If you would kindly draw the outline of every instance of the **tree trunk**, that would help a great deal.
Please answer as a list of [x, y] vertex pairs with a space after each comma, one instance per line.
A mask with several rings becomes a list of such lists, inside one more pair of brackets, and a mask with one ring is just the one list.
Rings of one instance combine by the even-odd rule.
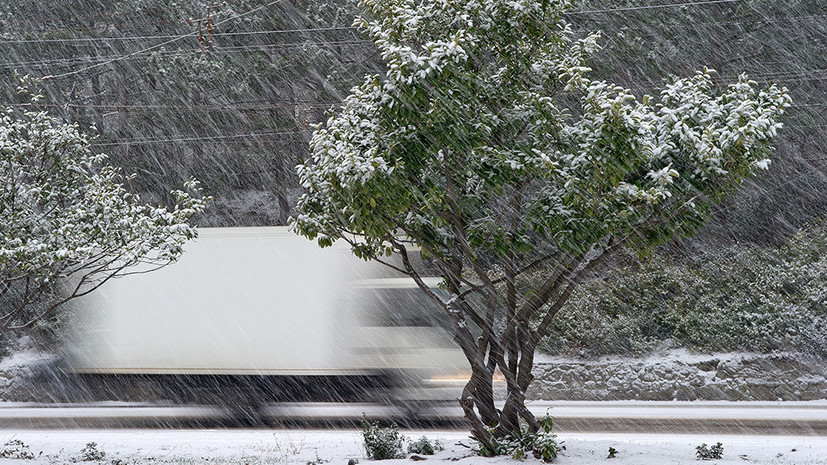
[[[535, 347], [530, 339], [520, 338], [519, 345], [521, 357], [516, 367], [509, 363], [508, 376], [512, 379], [512, 383], [507, 381], [507, 395], [501, 416], [502, 420], [498, 429], [498, 435], [522, 435], [521, 420], [526, 426], [529, 433], [536, 433], [539, 428], [539, 424], [534, 416], [525, 406], [526, 392], [534, 378], [532, 373]], [[518, 327], [518, 331], [524, 328]]]
[[[493, 386], [494, 372], [488, 366], [480, 363], [481, 357], [476, 346], [470, 351], [466, 344], [464, 351], [472, 367], [472, 376], [464, 388], [460, 402], [465, 417], [469, 424], [472, 435], [480, 443], [483, 453], [495, 454], [497, 441], [507, 436], [518, 437], [524, 432], [521, 426], [525, 425], [528, 432], [536, 433], [540, 425], [525, 405], [525, 393], [533, 379], [532, 371], [535, 345], [530, 337], [520, 339], [519, 350], [521, 356], [518, 363], [496, 363], [506, 379], [507, 391], [505, 404], [502, 411], [495, 407]], [[502, 347], [494, 346], [488, 355], [493, 358], [496, 353], [502, 354]], [[525, 333], [524, 328], [519, 329]]]
[[493, 373], [482, 368], [472, 369], [472, 375], [463, 391], [460, 403], [466, 419], [469, 423], [472, 436], [482, 445], [484, 455], [493, 455], [496, 449], [493, 432], [499, 420], [497, 411], [494, 405], [493, 390]]
[[[538, 336], [532, 332], [528, 320], [521, 320], [514, 329], [513, 337], [504, 339], [506, 347], [492, 338], [491, 345], [486, 354], [479, 354], [479, 346], [470, 344], [467, 337], [458, 339], [468, 360], [472, 367], [472, 375], [463, 392], [460, 402], [473, 437], [480, 442], [482, 453], [496, 454], [498, 441], [506, 437], [520, 437], [526, 432], [534, 435], [539, 429], [539, 422], [526, 406], [526, 392], [534, 378], [532, 373]], [[488, 365], [480, 363], [486, 356], [493, 359], [496, 363], [495, 369], [499, 369], [506, 379], [506, 397], [502, 412], [495, 407], [493, 392], [493, 379], [494, 371]]]

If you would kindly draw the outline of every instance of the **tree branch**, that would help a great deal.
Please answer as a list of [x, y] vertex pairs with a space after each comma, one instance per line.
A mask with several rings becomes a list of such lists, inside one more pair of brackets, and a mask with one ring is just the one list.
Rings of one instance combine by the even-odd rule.
[[582, 281], [585, 277], [618, 251], [624, 246], [625, 240], [617, 240], [610, 238], [608, 246], [596, 257], [592, 259], [578, 270], [569, 278], [566, 286], [549, 309], [541, 322], [533, 332], [532, 337], [534, 344], [538, 343], [541, 338], [545, 336], [553, 318], [562, 307], [575, 289]]

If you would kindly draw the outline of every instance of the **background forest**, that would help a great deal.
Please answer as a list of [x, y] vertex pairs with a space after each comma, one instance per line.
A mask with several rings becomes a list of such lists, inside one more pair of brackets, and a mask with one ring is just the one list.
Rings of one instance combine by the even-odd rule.
[[[307, 155], [311, 131], [366, 73], [383, 72], [374, 46], [350, 26], [357, 7], [348, 0], [234, 0], [212, 3], [199, 0], [22, 0], [0, 4], [0, 105], [31, 105], [16, 92], [18, 74], [41, 78], [44, 97], [37, 105], [63, 119], [97, 131], [96, 149], [109, 155], [112, 164], [135, 176], [128, 187], [150, 202], [170, 203], [169, 193], [194, 175], [215, 201], [196, 223], [203, 226], [249, 226], [285, 224], [299, 191], [294, 169]], [[596, 355], [645, 353], [663, 342], [707, 350], [802, 350], [823, 356], [827, 351], [827, 265], [827, 229], [821, 221], [827, 209], [827, 120], [824, 115], [827, 90], [827, 1], [723, 0], [700, 2], [670, 0], [586, 0], [568, 16], [578, 34], [601, 29], [603, 50], [592, 60], [595, 76], [629, 87], [639, 96], [659, 86], [671, 75], [689, 76], [706, 65], [717, 70], [720, 82], [732, 82], [744, 71], [759, 83], [775, 82], [788, 87], [793, 98], [769, 173], [751, 181], [717, 211], [713, 220], [696, 238], [668, 246], [649, 258], [629, 257], [617, 263], [619, 270], [583, 287], [570, 304], [578, 310], [557, 321], [557, 331], [543, 347], [551, 353]]]

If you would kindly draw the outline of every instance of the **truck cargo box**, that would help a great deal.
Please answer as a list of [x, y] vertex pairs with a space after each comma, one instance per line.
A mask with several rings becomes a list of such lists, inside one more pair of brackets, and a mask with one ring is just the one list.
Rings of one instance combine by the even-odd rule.
[[[324, 249], [282, 227], [251, 228], [199, 228], [199, 238], [188, 243], [180, 260], [159, 270], [113, 279], [76, 305], [73, 342], [69, 349], [69, 362], [73, 373], [96, 375], [279, 377], [307, 380], [338, 377], [385, 376], [403, 384], [410, 396], [458, 395], [457, 382], [464, 377], [465, 358], [453, 343], [441, 309], [426, 298], [410, 278], [393, 274], [387, 267], [357, 259], [343, 243]], [[427, 393], [409, 394], [427, 386], [434, 387]]]

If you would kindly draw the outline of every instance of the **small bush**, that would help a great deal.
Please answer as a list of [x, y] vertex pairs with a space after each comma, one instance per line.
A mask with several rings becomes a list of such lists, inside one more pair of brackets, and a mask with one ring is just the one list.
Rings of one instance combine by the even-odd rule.
[[88, 462], [86, 461], [100, 461], [104, 460], [106, 454], [102, 451], [97, 448], [97, 444], [95, 442], [91, 442], [86, 444], [84, 448], [81, 451], [78, 461]]
[[408, 446], [408, 453], [411, 454], [430, 455], [434, 455], [435, 451], [439, 451], [444, 450], [444, 448], [439, 440], [431, 441], [425, 436], [423, 436], [415, 441], [411, 442]]
[[491, 451], [482, 446], [479, 451], [480, 455], [486, 456], [509, 455], [518, 460], [523, 460], [528, 457], [532, 456], [545, 462], [550, 462], [556, 459], [561, 448], [552, 431], [553, 422], [551, 416], [547, 415], [540, 421], [540, 430], [536, 433], [530, 433], [524, 428], [519, 435], [509, 435], [496, 441], [495, 449]]
[[322, 465], [330, 462], [330, 460], [328, 459], [323, 459], [319, 457], [318, 452], [316, 452], [315, 459], [316, 460], [308, 461], [307, 460], [306, 465]]
[[616, 458], [617, 454], [618, 451], [613, 447], [610, 447], [609, 446], [607, 459], [611, 459]]
[[4, 444], [3, 448], [0, 452], [0, 458], [33, 460], [35, 458], [34, 454], [30, 450], [29, 446], [19, 439], [12, 439]]
[[719, 442], [714, 445], [708, 448], [706, 443], [700, 444], [702, 445], [696, 447], [696, 455], [699, 460], [715, 460], [722, 459], [723, 453], [723, 447], [721, 442]]
[[361, 424], [363, 433], [364, 445], [368, 458], [378, 460], [404, 458], [402, 445], [405, 438], [399, 433], [397, 424], [394, 421], [389, 428], [384, 428], [379, 425], [378, 421], [371, 423], [365, 417]]

